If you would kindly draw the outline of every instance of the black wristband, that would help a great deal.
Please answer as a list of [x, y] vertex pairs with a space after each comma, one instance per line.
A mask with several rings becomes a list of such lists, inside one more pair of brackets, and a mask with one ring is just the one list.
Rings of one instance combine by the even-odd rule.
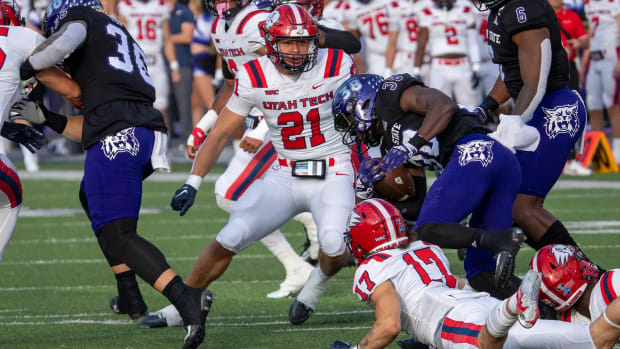
[[410, 139], [409, 143], [419, 150], [420, 148], [428, 143], [429, 142], [417, 133], [416, 134], [414, 137]]
[[27, 80], [34, 76], [36, 72], [29, 60], [30, 59], [26, 59], [26, 60], [20, 67], [20, 79], [23, 80]]
[[42, 111], [46, 119], [46, 121], [42, 124], [49, 127], [56, 132], [60, 134], [64, 132], [68, 121], [66, 116], [49, 111], [44, 106], [40, 104], [39, 107]]
[[498, 109], [499, 108], [499, 104], [492, 96], [488, 95], [487, 95], [480, 106], [484, 108], [490, 113]]

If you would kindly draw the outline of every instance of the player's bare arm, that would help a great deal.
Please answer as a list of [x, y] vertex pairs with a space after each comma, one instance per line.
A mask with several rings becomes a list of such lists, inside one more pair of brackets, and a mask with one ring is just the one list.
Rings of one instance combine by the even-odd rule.
[[35, 76], [38, 81], [61, 95], [69, 101], [73, 105], [79, 105], [82, 101], [81, 90], [77, 83], [71, 79], [66, 74], [56, 67], [51, 67], [37, 72]]
[[203, 177], [211, 170], [229, 139], [234, 133], [238, 129], [243, 126], [244, 120], [244, 116], [234, 113], [225, 107], [210, 132], [203, 145], [199, 150], [194, 161], [191, 174]]
[[426, 47], [428, 40], [429, 35], [429, 31], [427, 27], [420, 27], [418, 31], [417, 47], [415, 56], [414, 67], [419, 69], [422, 65], [424, 60], [424, 56], [426, 51]]
[[400, 302], [399, 297], [392, 283], [387, 281], [376, 288], [374, 292], [370, 295], [370, 301], [375, 307], [375, 321], [370, 331], [359, 343], [357, 348], [362, 349], [384, 348], [388, 345], [397, 337], [401, 330], [400, 309]]
[[620, 299], [616, 299], [610, 303], [604, 313], [590, 325], [590, 334], [597, 349], [612, 349], [616, 343], [620, 338]]
[[424, 121], [417, 133], [428, 141], [445, 129], [452, 119], [453, 115], [458, 109], [457, 104], [450, 98], [436, 89], [415, 85], [405, 90], [401, 96], [400, 101], [401, 108], [405, 111], [410, 111], [425, 115]]
[[547, 28], [542, 28], [523, 31], [512, 36], [512, 40], [518, 47], [518, 54], [521, 77], [523, 81], [523, 85], [515, 102], [515, 106], [512, 114], [521, 115], [524, 121], [528, 121], [545, 94], [547, 85], [547, 80], [551, 63], [551, 49], [550, 34]]

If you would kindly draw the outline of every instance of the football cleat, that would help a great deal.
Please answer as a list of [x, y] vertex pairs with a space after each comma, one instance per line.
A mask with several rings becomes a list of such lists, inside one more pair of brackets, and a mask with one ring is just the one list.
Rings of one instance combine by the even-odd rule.
[[541, 284], [542, 275], [539, 273], [532, 270], [529, 270], [524, 277], [522, 282], [516, 294], [517, 300], [517, 313], [519, 322], [523, 327], [528, 329], [534, 326], [538, 319], [539, 315], [538, 300]]
[[139, 324], [138, 326], [141, 328], [151, 328], [168, 327], [167, 323], [166, 318], [164, 314], [160, 312], [156, 312], [158, 313], [153, 313], [146, 316], [144, 318]]
[[200, 323], [185, 326], [187, 333], [184, 339], [183, 349], [194, 349], [198, 347], [204, 340], [205, 336], [205, 325], [206, 319], [211, 309], [214, 298], [212, 292], [206, 289], [201, 292], [200, 298]]
[[147, 307], [142, 298], [137, 300], [132, 299], [127, 306], [121, 305], [121, 302], [119, 302], [119, 296], [113, 296], [109, 302], [109, 306], [112, 311], [117, 314], [127, 314], [133, 320], [137, 319], [148, 314]]
[[495, 285], [495, 270], [488, 270], [479, 273], [468, 279], [470, 286], [475, 290], [479, 292], [488, 292], [491, 296], [501, 300], [505, 299], [513, 295], [517, 290], [521, 283], [521, 279], [513, 275], [511, 277], [508, 283], [504, 288], [500, 288]]
[[309, 319], [314, 309], [309, 308], [303, 303], [295, 299], [291, 306], [290, 306], [288, 315], [289, 317], [289, 321], [294, 325], [299, 325], [304, 323], [308, 319]]
[[280, 284], [280, 288], [277, 290], [268, 294], [266, 298], [270, 298], [274, 299], [291, 297], [302, 289], [307, 280], [311, 273], [314, 268], [309, 264], [304, 262], [300, 262], [298, 266], [289, 273], [287, 275], [284, 281]]
[[515, 227], [510, 230], [510, 237], [511, 235], [510, 243], [505, 246], [502, 251], [496, 254], [495, 285], [500, 288], [505, 288], [509, 283], [514, 271], [516, 256], [523, 243], [525, 240], [525, 235], [520, 228]]
[[[304, 243], [302, 252], [300, 254], [301, 258], [306, 262], [314, 266], [318, 263], [318, 249], [312, 245], [311, 241], [307, 238], [306, 237], [306, 241]], [[305, 226], [303, 230], [306, 230]]]

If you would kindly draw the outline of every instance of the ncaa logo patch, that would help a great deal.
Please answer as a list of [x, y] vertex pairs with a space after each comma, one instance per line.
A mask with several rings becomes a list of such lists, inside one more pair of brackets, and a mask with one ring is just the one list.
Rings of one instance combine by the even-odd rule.
[[493, 159], [493, 153], [491, 148], [495, 141], [478, 140], [474, 140], [464, 144], [458, 145], [459, 157], [459, 162], [460, 166], [464, 166], [472, 162], [480, 162], [483, 167], [487, 167], [491, 163]]
[[573, 105], [563, 105], [552, 109], [542, 108], [542, 109], [545, 114], [545, 125], [544, 123], [545, 132], [549, 139], [553, 139], [560, 134], [565, 133], [573, 137], [577, 134], [580, 124], [578, 116], [578, 105], [576, 101]]
[[114, 160], [119, 153], [126, 152], [135, 157], [138, 153], [140, 145], [138, 139], [134, 136], [135, 128], [131, 127], [120, 131], [113, 135], [110, 135], [101, 140], [103, 153], [109, 160]]

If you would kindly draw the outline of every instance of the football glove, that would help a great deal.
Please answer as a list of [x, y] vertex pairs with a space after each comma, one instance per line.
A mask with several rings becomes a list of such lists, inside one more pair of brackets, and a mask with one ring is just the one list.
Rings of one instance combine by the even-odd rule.
[[351, 345], [346, 342], [340, 340], [336, 340], [331, 344], [330, 349], [352, 349], [357, 347]]
[[183, 216], [189, 209], [193, 204], [197, 193], [197, 189], [192, 186], [188, 184], [183, 184], [175, 193], [171, 201], [171, 206], [174, 211], [180, 211], [180, 216]]
[[379, 161], [369, 158], [365, 158], [360, 166], [359, 172], [357, 176], [357, 181], [359, 181], [360, 185], [365, 188], [373, 188], [375, 183], [376, 183], [384, 178], [386, 173], [382, 172], [382, 171], [379, 165]]
[[45, 90], [45, 86], [37, 81], [35, 77], [29, 78], [31, 79], [20, 81], [19, 84], [20, 94], [22, 98], [27, 98], [32, 101], [41, 101], [43, 97]]
[[539, 144], [540, 140], [540, 135], [537, 129], [524, 123], [520, 115], [506, 115], [502, 114], [496, 131], [488, 134], [488, 136], [496, 140], [514, 153], [518, 150], [527, 151], [535, 151]]
[[418, 150], [410, 144], [405, 145], [401, 145], [391, 148], [383, 158], [380, 166], [383, 171], [387, 173], [396, 168], [400, 166], [418, 153]]
[[14, 104], [10, 110], [9, 116], [10, 120], [19, 119], [25, 120], [35, 124], [41, 124], [45, 123], [46, 119], [45, 114], [45, 108], [43, 105], [27, 99], [23, 99], [18, 102]]
[[10, 140], [25, 146], [31, 153], [35, 153], [39, 149], [45, 144], [45, 138], [43, 134], [32, 127], [24, 124], [9, 122], [4, 122], [1, 130], [0, 131], [0, 135]]

